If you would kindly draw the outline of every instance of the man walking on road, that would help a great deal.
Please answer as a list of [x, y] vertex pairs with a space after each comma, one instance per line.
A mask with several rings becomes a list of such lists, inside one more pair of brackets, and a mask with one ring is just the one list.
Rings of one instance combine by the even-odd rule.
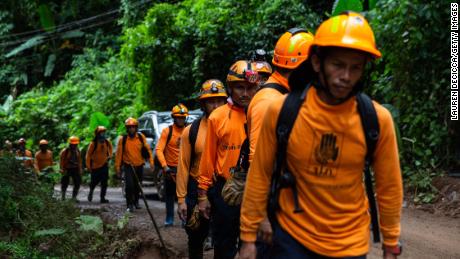
[[94, 189], [101, 182], [101, 186], [100, 201], [102, 203], [106, 203], [110, 202], [105, 198], [108, 184], [108, 163], [112, 156], [112, 145], [110, 141], [106, 139], [105, 135], [106, 129], [104, 126], [98, 126], [95, 130], [95, 136], [93, 140], [90, 144], [87, 151], [86, 156], [86, 166], [91, 174], [91, 178], [90, 189], [88, 196], [88, 201], [92, 201]]
[[171, 112], [171, 115], [173, 119], [173, 124], [163, 130], [162, 132], [156, 148], [156, 155], [163, 169], [166, 206], [166, 213], [167, 211], [166, 219], [164, 224], [166, 227], [174, 225], [174, 206], [176, 194], [176, 177], [181, 137], [183, 131], [186, 124], [186, 119], [188, 115], [188, 109], [182, 103], [174, 106]]
[[81, 182], [82, 166], [82, 162], [80, 150], [78, 149], [78, 145], [80, 141], [78, 137], [72, 135], [69, 139], [69, 147], [64, 148], [60, 154], [60, 171], [62, 175], [61, 182], [61, 196], [62, 200], [65, 200], [66, 191], [71, 177], [73, 181], [73, 189], [72, 198], [75, 202], [79, 202], [77, 198]]
[[239, 232], [239, 224], [240, 206], [235, 204], [230, 205], [225, 202], [223, 198], [222, 190], [227, 181], [233, 181], [230, 170], [237, 165], [241, 147], [244, 141], [247, 137], [246, 130], [246, 115], [244, 110], [248, 105], [258, 88], [258, 75], [252, 62], [241, 60], [236, 62], [231, 66], [227, 76], [227, 85], [231, 102], [218, 108], [213, 111], [208, 120], [208, 126], [203, 154], [200, 163], [199, 169], [200, 175], [198, 181], [198, 196], [200, 213], [206, 218], [212, 217], [213, 228], [214, 252], [214, 258], [234, 258], [237, 252], [237, 248]]
[[138, 132], [138, 121], [135, 119], [130, 117], [125, 122], [125, 126], [127, 134], [119, 137], [117, 145], [115, 164], [115, 169], [118, 177], [121, 177], [123, 171], [124, 175], [127, 211], [133, 213], [135, 208], [140, 209], [139, 201], [140, 195], [140, 184], [142, 183], [143, 175], [143, 167], [146, 161], [149, 161], [151, 170], [153, 170], [153, 157], [149, 146], [144, 135]]
[[[259, 223], [268, 215], [273, 226], [273, 245], [270, 258], [322, 258], [326, 257], [353, 258], [366, 258], [369, 249], [370, 225], [372, 220], [374, 240], [379, 240], [379, 223], [383, 238], [384, 258], [394, 258], [402, 252], [399, 244], [402, 197], [402, 183], [396, 139], [391, 114], [385, 108], [361, 93], [363, 86], [361, 81], [367, 62], [381, 56], [375, 45], [373, 32], [365, 18], [357, 13], [348, 12], [331, 18], [321, 24], [314, 38], [311, 61], [317, 76], [311, 87], [297, 86], [288, 96], [277, 99], [270, 105], [263, 122], [252, 163], [249, 172], [242, 206], [241, 221], [241, 238], [244, 242], [240, 252], [240, 258], [255, 258], [256, 251], [255, 244]], [[368, 165], [373, 165], [378, 203], [378, 210], [374, 207], [375, 203]], [[363, 184], [363, 167], [366, 176]]]
[[216, 79], [210, 79], [203, 83], [200, 93], [199, 99], [201, 108], [206, 115], [197, 119], [190, 125], [185, 128], [182, 134], [180, 149], [176, 191], [178, 199], [178, 213], [180, 218], [187, 223], [185, 227], [188, 237], [188, 242], [189, 258], [194, 259], [203, 258], [203, 243], [207, 237], [209, 232], [209, 220], [202, 217], [197, 213], [198, 193], [198, 187], [199, 165], [204, 148], [209, 116], [213, 110], [225, 104], [227, 97], [226, 91], [222, 82]]
[[35, 152], [35, 166], [34, 164], [37, 173], [41, 172], [44, 169], [53, 165], [53, 156], [52, 151], [48, 149], [48, 142], [46, 139], [42, 139], [41, 141], [40, 139], [39, 145], [40, 151]]

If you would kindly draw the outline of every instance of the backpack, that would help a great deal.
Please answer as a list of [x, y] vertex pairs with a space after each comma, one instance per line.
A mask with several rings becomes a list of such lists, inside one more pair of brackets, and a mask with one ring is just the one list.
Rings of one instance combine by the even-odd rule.
[[[141, 133], [137, 132], [137, 135], [139, 140], [142, 144], [141, 153], [142, 157], [146, 160], [150, 158], [150, 154], [144, 144], [143, 137]], [[125, 154], [124, 153], [125, 147], [127, 139], [127, 135], [123, 135], [122, 138], [122, 156]], [[122, 158], [122, 162], [123, 161], [123, 157]]]
[[267, 83], [269, 84], [265, 84], [257, 91], [261, 91], [259, 90], [266, 88], [271, 88], [276, 90], [282, 94], [284, 95], [285, 94], [289, 93], [289, 90], [288, 90], [284, 87], [276, 83]]
[[[169, 128], [169, 130], [166, 143], [165, 146], [166, 147], [170, 141], [172, 137], [173, 126], [171, 125], [167, 128]], [[161, 169], [161, 164], [156, 155], [154, 157], [154, 164], [156, 167], [160, 167]]]
[[202, 117], [199, 117], [192, 122], [189, 133], [189, 140], [191, 147], [190, 161], [189, 168], [189, 173], [192, 168], [193, 167], [196, 154], [195, 153], [195, 146], [199, 129], [200, 124], [202, 119]]
[[[276, 133], [278, 145], [276, 153], [276, 158], [270, 186], [268, 209], [268, 215], [272, 225], [276, 220], [276, 212], [279, 208], [278, 200], [281, 188], [291, 188], [293, 193], [295, 206], [294, 213], [302, 212], [299, 206], [295, 176], [286, 170], [286, 155], [289, 137], [298, 114], [301, 107], [306, 98], [310, 85], [302, 89], [295, 89], [287, 95], [279, 114], [276, 129]], [[356, 94], [358, 106], [358, 110], [363, 128], [366, 142], [367, 150], [364, 170], [366, 190], [370, 208], [371, 220], [374, 243], [380, 242], [380, 237], [376, 201], [374, 195], [370, 166], [372, 162], [372, 158], [379, 136], [379, 127], [377, 115], [375, 108], [370, 97], [360, 91]]]
[[[91, 157], [90, 164], [91, 169], [93, 165], [93, 161], [92, 157], [94, 154], [97, 148], [99, 140], [98, 142], [96, 138], [92, 141], [94, 143], [94, 147], [90, 155]], [[104, 142], [107, 146], [107, 156], [111, 155], [109, 153], [109, 143], [107, 139], [104, 139]]]

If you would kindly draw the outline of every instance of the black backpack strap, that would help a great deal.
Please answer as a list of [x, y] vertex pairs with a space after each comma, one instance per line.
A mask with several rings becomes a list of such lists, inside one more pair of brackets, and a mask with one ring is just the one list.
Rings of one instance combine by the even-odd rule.
[[166, 147], [170, 141], [172, 137], [173, 130], [173, 126], [171, 125], [167, 128], [169, 128], [169, 130], [166, 143], [165, 146]]
[[125, 148], [126, 143], [127, 139], [127, 135], [122, 135], [122, 155], [121, 164], [123, 164], [123, 160]]
[[375, 198], [373, 189], [372, 176], [370, 171], [370, 167], [372, 163], [374, 153], [379, 136], [379, 126], [377, 114], [374, 106], [370, 97], [363, 93], [357, 93], [356, 98], [358, 105], [358, 109], [360, 116], [365, 136], [366, 143], [367, 149], [365, 160], [365, 166], [364, 170], [365, 178], [365, 183], [370, 209], [372, 228], [373, 235], [375, 243], [380, 242], [380, 236], [379, 227], [377, 206]]
[[202, 118], [200, 117], [195, 120], [192, 123], [190, 127], [189, 136], [189, 141], [191, 148], [190, 160], [189, 167], [189, 173], [194, 163], [195, 157], [196, 156], [195, 151], [195, 146], [199, 129], [199, 128]]
[[276, 90], [282, 94], [283, 94], [283, 95], [288, 93], [289, 91], [289, 90], [279, 84], [275, 83], [266, 83], [268, 84], [264, 84], [260, 89], [269, 88], [275, 89]]
[[[308, 85], [303, 89], [294, 90], [288, 94], [279, 113], [276, 127], [277, 147], [276, 155], [272, 177], [269, 196], [268, 213], [269, 218], [273, 225], [276, 220], [276, 212], [278, 209], [278, 205], [279, 193], [281, 188], [281, 172], [286, 168], [286, 156], [289, 137], [300, 109], [305, 100], [310, 85]], [[298, 208], [296, 208], [296, 212], [299, 212]], [[297, 199], [297, 195], [295, 194], [295, 199]]]

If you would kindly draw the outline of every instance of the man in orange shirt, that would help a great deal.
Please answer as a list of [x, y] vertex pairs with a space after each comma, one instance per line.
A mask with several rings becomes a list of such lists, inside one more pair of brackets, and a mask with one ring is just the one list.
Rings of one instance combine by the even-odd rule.
[[138, 132], [138, 121], [135, 119], [130, 117], [125, 122], [125, 126], [127, 134], [119, 137], [117, 145], [115, 164], [115, 170], [118, 177], [121, 177], [121, 172], [124, 172], [125, 189], [126, 197], [127, 211], [132, 213], [135, 207], [139, 210], [140, 184], [142, 183], [143, 175], [143, 166], [147, 160], [150, 164], [151, 171], [153, 168], [153, 158], [150, 147], [148, 144], [144, 135]]
[[91, 178], [90, 189], [88, 196], [88, 201], [92, 201], [94, 189], [101, 182], [101, 186], [100, 201], [102, 203], [106, 203], [110, 202], [105, 198], [108, 184], [108, 163], [112, 156], [112, 145], [110, 141], [106, 139], [105, 135], [106, 129], [104, 126], [98, 126], [95, 130], [95, 136], [93, 140], [90, 144], [87, 151], [86, 156], [86, 166], [88, 170], [91, 174]]
[[186, 119], [188, 115], [188, 109], [182, 103], [174, 106], [171, 112], [171, 115], [174, 121], [172, 125], [162, 130], [162, 132], [156, 148], [156, 155], [162, 167], [164, 176], [165, 201], [167, 216], [166, 214], [165, 226], [172, 226], [174, 222], [174, 206], [176, 190], [176, 185], [175, 181], [177, 169], [181, 136], [186, 124]]
[[60, 171], [62, 175], [61, 182], [61, 196], [63, 201], [65, 199], [66, 191], [70, 181], [70, 177], [72, 177], [74, 186], [73, 188], [72, 199], [78, 203], [77, 197], [79, 190], [81, 182], [82, 166], [82, 162], [80, 150], [78, 149], [78, 145], [80, 142], [79, 138], [75, 136], [71, 136], [69, 139], [69, 147], [63, 149], [60, 155]]
[[25, 146], [26, 142], [24, 138], [20, 138], [18, 141], [18, 149], [16, 152], [16, 156], [20, 159], [24, 161], [23, 164], [25, 169], [28, 170], [32, 169], [34, 164], [32, 152], [28, 150], [27, 150]]
[[[307, 60], [310, 46], [313, 41], [313, 35], [304, 29], [298, 28], [292, 28], [281, 36], [275, 45], [274, 56], [272, 62], [275, 68], [275, 71], [257, 93], [252, 100], [248, 108], [247, 115], [250, 147], [249, 154], [249, 164], [252, 160], [259, 133], [263, 118], [273, 100], [289, 92], [290, 88], [288, 82], [289, 77], [293, 70], [297, 68], [301, 63]], [[272, 230], [268, 218], [261, 223], [259, 233], [260, 239], [266, 243], [270, 243]], [[264, 257], [264, 254], [268, 252], [268, 248], [260, 242], [258, 244], [258, 253], [260, 257]]]
[[246, 120], [246, 116], [244, 110], [248, 105], [258, 88], [258, 75], [252, 63], [243, 59], [234, 63], [230, 68], [227, 78], [227, 85], [230, 98], [230, 102], [214, 110], [208, 120], [208, 127], [206, 137], [205, 146], [200, 163], [199, 169], [200, 175], [198, 181], [198, 189], [199, 210], [205, 218], [212, 217], [212, 223], [214, 246], [214, 258], [232, 258], [236, 255], [239, 232], [239, 219], [240, 205], [232, 206], [225, 203], [221, 193], [224, 185], [231, 177], [230, 168], [235, 167], [237, 164], [241, 146], [246, 138], [246, 132], [245, 128]]
[[[205, 116], [199, 118], [184, 129], [181, 139], [178, 170], [177, 175], [176, 192], [178, 199], [178, 212], [179, 216], [184, 222], [188, 222], [192, 216], [193, 211], [198, 201], [198, 184], [197, 180], [199, 175], [198, 169], [201, 157], [204, 147], [208, 123], [208, 119], [212, 111], [225, 104], [227, 96], [226, 91], [222, 82], [216, 79], [210, 79], [203, 83], [200, 92], [199, 98], [201, 109], [205, 112]], [[188, 235], [188, 240], [189, 258], [193, 259], [198, 258], [203, 258], [203, 243], [208, 235], [209, 229], [209, 220], [199, 217], [195, 223], [195, 226], [190, 226], [192, 223], [186, 225], [185, 229]]]
[[[373, 149], [368, 144], [368, 139], [376, 136], [362, 130], [370, 121], [363, 121], [357, 107], [362, 97], [360, 81], [368, 60], [382, 56], [375, 46], [374, 34], [365, 18], [358, 14], [349, 12], [331, 18], [321, 24], [314, 38], [311, 61], [317, 76], [312, 87], [297, 86], [295, 94], [288, 94], [288, 102], [284, 103], [287, 98], [283, 97], [276, 99], [268, 109], [261, 128], [253, 161], [250, 167], [243, 200], [241, 218], [241, 238], [244, 242], [240, 252], [240, 258], [256, 258], [255, 242], [259, 224], [267, 215], [267, 202], [270, 194], [271, 201], [269, 211], [274, 230], [271, 258], [322, 258], [326, 257], [353, 258], [365, 258], [369, 249], [370, 227], [370, 218], [368, 209], [372, 202], [367, 199], [363, 181], [363, 170], [370, 162], [374, 170], [381, 230], [383, 235], [384, 258], [395, 258], [400, 252], [399, 240], [402, 197], [402, 183], [396, 139], [391, 113], [376, 102], [371, 103], [375, 110], [379, 128], [378, 140], [373, 153], [367, 154], [368, 149]], [[286, 121], [279, 113], [295, 101], [300, 104], [292, 128], [277, 128], [278, 120]], [[280, 185], [271, 185], [272, 175], [282, 176]], [[278, 196], [272, 194], [273, 186]], [[274, 172], [274, 167], [282, 169]], [[280, 153], [281, 147], [287, 148]], [[295, 100], [291, 97], [301, 96]]]
[[35, 152], [35, 168], [37, 173], [41, 172], [44, 168], [49, 167], [53, 165], [53, 156], [52, 151], [48, 149], [48, 141], [44, 139], [40, 140], [39, 145], [40, 151]]

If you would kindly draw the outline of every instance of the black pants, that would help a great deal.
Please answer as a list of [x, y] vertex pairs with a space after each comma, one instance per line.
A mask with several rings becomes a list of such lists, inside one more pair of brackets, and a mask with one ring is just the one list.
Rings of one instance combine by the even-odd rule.
[[73, 193], [71, 197], [76, 198], [78, 194], [81, 182], [81, 177], [80, 172], [78, 168], [72, 168], [70, 169], [66, 169], [64, 174], [61, 179], [61, 192], [64, 198], [64, 196], [66, 192], [68, 185], [69, 185], [70, 177], [72, 177], [74, 186], [73, 189]]
[[[323, 256], [315, 253], [305, 247], [296, 240], [280, 227], [282, 226], [276, 223], [272, 224], [273, 230], [273, 244], [271, 248], [270, 254], [270, 258], [277, 259], [282, 259], [286, 258], [295, 259], [332, 259], [332, 257]], [[366, 259], [366, 254], [361, 256], [348, 257], [344, 257], [341, 259]]]
[[[200, 217], [200, 224], [198, 228], [192, 231], [189, 227], [185, 227], [186, 232], [188, 236], [188, 243], [189, 259], [199, 259], [203, 258], [203, 245], [208, 235], [209, 231], [209, 220], [205, 219], [204, 217]], [[193, 177], [189, 177], [186, 200], [187, 208], [187, 223], [190, 218], [193, 210], [195, 206], [198, 202], [198, 183]]]
[[140, 184], [142, 184], [143, 174], [143, 165], [139, 166], [133, 166], [125, 164], [123, 166], [124, 173], [125, 187], [126, 200], [127, 206], [134, 205], [138, 204], [140, 195], [140, 187], [138, 183], [134, 174], [136, 174]]
[[226, 179], [219, 177], [216, 182], [208, 191], [208, 196], [211, 206], [211, 212], [213, 233], [214, 249], [214, 259], [233, 259], [235, 256], [240, 245], [239, 238], [240, 230], [239, 232], [240, 220], [240, 206], [230, 206], [224, 202], [221, 192]]
[[101, 200], [104, 200], [105, 198], [106, 193], [108, 184], [108, 167], [107, 162], [105, 165], [99, 168], [92, 170], [91, 175], [90, 192], [92, 193], [96, 187], [100, 182], [101, 185], [101, 191], [100, 196]]
[[[166, 215], [166, 219], [165, 223], [173, 224], [174, 220], [174, 206], [176, 195], [176, 184], [174, 180], [172, 179], [171, 172], [164, 172], [165, 174], [165, 178], [164, 185], [165, 193]], [[170, 167], [171, 171], [174, 173], [178, 172], [177, 171], [177, 167]]]

